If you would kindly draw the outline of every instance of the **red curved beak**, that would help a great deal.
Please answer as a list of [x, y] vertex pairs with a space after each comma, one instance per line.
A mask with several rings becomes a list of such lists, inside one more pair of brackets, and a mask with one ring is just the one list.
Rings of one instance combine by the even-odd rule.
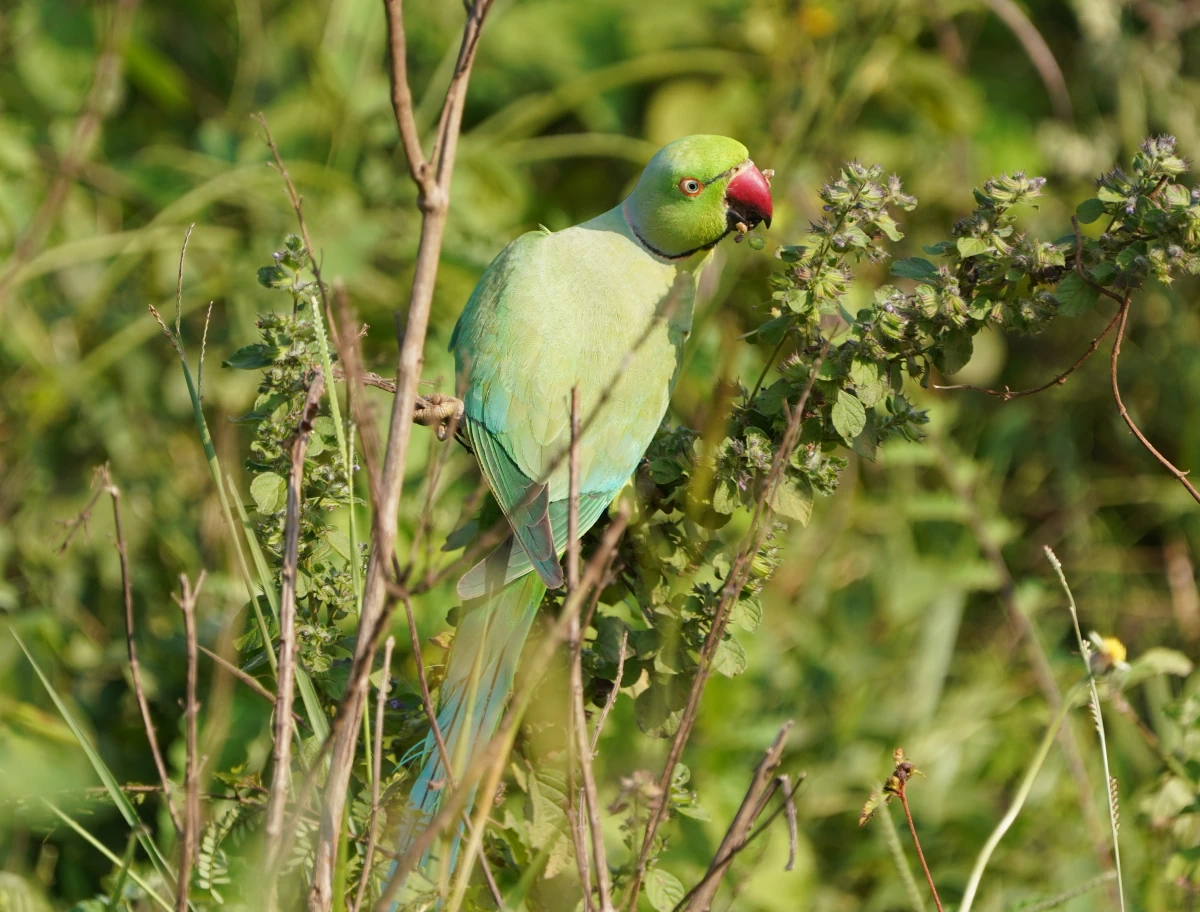
[[725, 197], [731, 222], [741, 221], [751, 227], [756, 226], [761, 220], [769, 229], [773, 212], [773, 204], [768, 181], [762, 172], [751, 162], [730, 180], [725, 193]]

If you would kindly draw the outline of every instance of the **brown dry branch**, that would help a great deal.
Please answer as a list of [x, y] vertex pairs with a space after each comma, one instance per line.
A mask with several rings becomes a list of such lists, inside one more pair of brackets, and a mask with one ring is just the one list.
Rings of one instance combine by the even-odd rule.
[[[278, 690], [273, 737], [273, 770], [265, 829], [265, 854], [267, 870], [273, 870], [279, 858], [284, 818], [291, 776], [291, 718], [295, 684], [296, 642], [295, 634], [296, 588], [304, 459], [325, 386], [324, 373], [315, 369], [311, 376], [306, 399], [292, 445], [287, 494], [280, 613], [280, 636]], [[272, 910], [277, 904], [276, 881], [273, 876], [267, 883], [267, 907]]]
[[175, 599], [183, 615], [187, 652], [185, 713], [186, 723], [186, 756], [184, 785], [185, 801], [175, 912], [187, 912], [191, 869], [197, 856], [200, 825], [199, 783], [198, 768], [198, 707], [196, 695], [198, 655], [195, 613], [197, 600], [206, 574], [202, 569], [193, 588], [185, 573], [180, 576], [181, 593]]
[[[411, 92], [408, 88], [401, 0], [385, 0], [391, 57], [391, 75], [396, 119], [413, 178], [419, 189], [418, 204], [423, 217], [405, 329], [398, 333], [400, 344], [396, 373], [397, 383], [377, 500], [372, 503], [375, 518], [354, 665], [370, 669], [389, 601], [387, 582], [394, 546], [417, 388], [421, 373], [424, 346], [449, 205], [449, 193], [467, 88], [483, 23], [491, 6], [491, 0], [475, 0], [468, 6], [460, 50], [446, 95], [431, 160], [424, 160], [413, 115]], [[338, 730], [332, 749], [308, 904], [309, 912], [325, 912], [333, 906], [333, 870], [357, 739], [357, 728], [346, 726]], [[363, 684], [351, 682], [339, 713], [358, 720], [367, 695]]]
[[160, 779], [164, 801], [178, 837], [182, 838], [183, 826], [173, 802], [173, 789], [158, 742], [143, 684], [135, 637], [136, 619], [133, 604], [132, 585], [120, 511], [120, 491], [113, 481], [108, 464], [96, 468], [93, 492], [83, 509], [71, 520], [65, 524], [67, 530], [63, 541], [57, 550], [57, 554], [63, 554], [81, 527], [86, 532], [93, 508], [102, 494], [107, 494], [112, 498], [115, 546], [118, 554], [121, 574], [127, 649], [132, 685], [156, 770]]
[[[400, 885], [446, 828], [458, 818], [469, 796], [485, 773], [489, 776], [480, 789], [480, 795], [494, 795], [506, 759], [515, 739], [518, 725], [530, 704], [538, 682], [537, 676], [529, 675], [522, 679], [496, 732], [486, 746], [471, 761], [454, 789], [449, 790], [439, 811], [403, 854], [399, 856], [389, 886], [375, 907], [378, 912], [386, 912]], [[544, 668], [566, 637], [572, 613], [578, 612], [582, 597], [602, 580], [604, 567], [618, 545], [628, 523], [631, 511], [628, 504], [623, 504], [606, 529], [600, 545], [582, 572], [580, 586], [574, 595], [566, 600], [559, 617], [529, 657], [529, 667]], [[469, 868], [478, 849], [482, 826], [487, 810], [486, 799], [482, 804], [464, 856], [458, 863]]]
[[90, 154], [100, 126], [109, 112], [107, 108], [114, 96], [114, 89], [121, 75], [124, 45], [130, 31], [139, 0], [115, 0], [111, 21], [100, 52], [96, 60], [91, 86], [63, 157], [48, 192], [15, 246], [0, 276], [0, 312], [2, 312], [8, 295], [21, 269], [42, 247], [57, 218], [68, 192], [80, 169]]
[[389, 636], [385, 642], [380, 683], [378, 691], [375, 720], [371, 814], [368, 829], [368, 840], [360, 879], [351, 912], [359, 912], [367, 888], [372, 878], [372, 870], [378, 831], [378, 814], [380, 802], [382, 764], [384, 716], [390, 682], [391, 661], [395, 644], [394, 637]]
[[[604, 844], [599, 802], [594, 772], [593, 755], [588, 739], [582, 686], [582, 634], [578, 610], [571, 612], [568, 624], [568, 640], [570, 644], [570, 699], [569, 728], [573, 729], [574, 745], [582, 780], [583, 808], [586, 812], [590, 830], [592, 853], [601, 912], [613, 912], [611, 883]], [[580, 544], [579, 539], [578, 506], [580, 491], [580, 399], [578, 387], [573, 387], [571, 398], [571, 435], [569, 453], [569, 488], [567, 554], [567, 599], [571, 599], [579, 589]]]
[[1145, 449], [1151, 453], [1186, 489], [1195, 500], [1200, 504], [1200, 494], [1187, 477], [1189, 473], [1178, 468], [1169, 460], [1148, 440], [1128, 413], [1120, 392], [1118, 377], [1118, 364], [1131, 301], [1130, 295], [1124, 298], [1119, 315], [1119, 323], [1111, 355], [1110, 368], [1111, 389], [1120, 416]]
[[[1119, 310], [1103, 331], [1093, 339], [1087, 350], [1070, 367], [1047, 382], [1037, 387], [1016, 391], [1006, 389], [998, 390], [967, 384], [935, 386], [938, 390], [956, 390], [960, 389], [981, 392], [1007, 400], [1037, 394], [1053, 387], [1064, 385], [1068, 377], [1078, 369], [1095, 353], [1101, 342], [1116, 326], [1120, 318]], [[1093, 280], [1087, 273], [1083, 265], [1082, 234], [1077, 216], [1072, 216], [1075, 244], [1074, 270], [1081, 280], [1099, 294], [1106, 296], [1120, 304], [1124, 304], [1124, 298]]]
[[[624, 670], [629, 631], [623, 630], [614, 685], [607, 698], [596, 723], [590, 743], [590, 750], [593, 757], [596, 755], [599, 739], [607, 718], [615, 703], [620, 690]], [[597, 589], [603, 589], [603, 583]]]
[[[921, 865], [929, 886], [938, 912], [944, 912], [934, 881], [923, 852], [911, 812], [906, 792], [907, 784], [915, 770], [911, 769], [911, 764], [905, 761], [898, 766], [894, 777], [898, 783], [895, 792], [901, 803], [904, 811]], [[910, 768], [906, 771], [902, 770], [905, 766]]]
[[1119, 310], [1102, 332], [1094, 338], [1086, 351], [1069, 368], [1042, 385], [1036, 387], [1015, 391], [1007, 389], [999, 390], [969, 384], [935, 385], [934, 389], [945, 390], [966, 390], [975, 391], [998, 397], [1006, 401], [1039, 393], [1056, 386], [1064, 385], [1069, 376], [1082, 366], [1095, 352], [1104, 338], [1114, 329], [1120, 317]]
[[[445, 769], [446, 788], [454, 788], [454, 779], [452, 760], [439, 725], [435, 706], [432, 699], [422, 655], [419, 635], [416, 625], [410, 597], [403, 589], [399, 589], [394, 596], [404, 603], [411, 643], [422, 699], [423, 709], [429, 722], [437, 750]], [[480, 854], [481, 867], [493, 898], [496, 902], [498, 909], [503, 908], [504, 902], [486, 857]], [[469, 837], [472, 831], [472, 823], [465, 811], [461, 817]]]
[[[676, 906], [677, 910], [695, 909], [700, 912], [709, 910], [723, 878], [736, 856], [750, 841], [751, 829], [773, 793], [781, 787], [781, 780], [791, 783], [786, 778], [774, 775], [780, 764], [787, 737], [794, 723], [788, 720], [783, 726], [755, 769], [752, 779], [742, 803], [719, 846], [704, 877]], [[785, 793], [790, 822], [794, 819], [791, 789], [787, 786]], [[794, 830], [790, 828], [790, 833], [794, 840]]]
[[[207, 655], [223, 669], [249, 688], [253, 692], [269, 702], [273, 707], [276, 703], [276, 696], [265, 687], [255, 678], [215, 652], [201, 645], [199, 649]], [[293, 711], [292, 718], [297, 725], [308, 728], [307, 722], [297, 713]]]
[[[790, 413], [788, 426], [756, 502], [749, 529], [728, 576], [703, 646], [695, 676], [676, 732], [673, 738], [657, 784], [662, 794], [668, 794], [671, 779], [696, 720], [702, 695], [712, 669], [712, 659], [724, 635], [731, 608], [749, 579], [752, 558], [762, 546], [770, 530], [774, 512], [771, 504], [785, 467], [799, 439], [804, 411], [820, 368], [830, 347], [830, 341], [826, 339], [811, 367], [809, 376], [795, 407]], [[668, 802], [662, 801], [650, 811], [645, 834], [627, 896], [626, 907], [631, 910], [637, 910], [637, 898], [655, 836], [667, 814]]]

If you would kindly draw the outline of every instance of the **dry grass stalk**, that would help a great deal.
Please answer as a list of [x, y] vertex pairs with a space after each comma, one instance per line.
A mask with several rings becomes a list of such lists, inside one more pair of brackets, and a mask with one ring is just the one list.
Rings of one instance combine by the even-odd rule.
[[[296, 640], [295, 636], [296, 582], [299, 544], [303, 470], [306, 451], [325, 385], [323, 372], [314, 371], [310, 380], [308, 392], [292, 447], [287, 493], [280, 613], [280, 637], [278, 690], [273, 737], [273, 771], [265, 829], [265, 854], [267, 870], [274, 871], [281, 856], [284, 816], [291, 781], [292, 711], [295, 689]], [[266, 892], [268, 909], [276, 906], [276, 878], [271, 875], [268, 879]]]
[[394, 637], [389, 636], [385, 642], [383, 661], [377, 700], [374, 737], [374, 763], [372, 783], [372, 802], [367, 844], [361, 876], [352, 908], [352, 912], [359, 912], [368, 886], [370, 882], [378, 832], [378, 814], [380, 802], [384, 716], [390, 682], [391, 661], [395, 644]]
[[198, 655], [195, 613], [197, 600], [206, 575], [202, 570], [193, 588], [186, 574], [180, 576], [181, 594], [175, 599], [183, 615], [187, 655], [185, 712], [186, 724], [186, 755], [184, 789], [185, 796], [183, 825], [177, 885], [176, 912], [187, 912], [191, 870], [197, 854], [200, 825], [200, 802], [198, 764], [198, 704], [196, 698]]
[[[786, 782], [790, 787], [790, 779], [774, 775], [781, 762], [786, 740], [794, 722], [788, 721], [783, 726], [757, 766], [743, 801], [728, 829], [704, 877], [677, 905], [678, 910], [694, 909], [698, 912], [708, 912], [715, 898], [721, 882], [737, 854], [745, 848], [753, 837], [751, 830], [770, 797]], [[794, 860], [795, 830], [791, 788], [785, 787], [785, 806], [788, 810]]]
[[[430, 160], [423, 156], [415, 122], [406, 68], [406, 54], [402, 0], [386, 0], [395, 115], [412, 176], [419, 189], [418, 204], [423, 216], [406, 325], [398, 335], [400, 343], [396, 374], [397, 393], [394, 399], [378, 494], [371, 506], [375, 516], [355, 660], [356, 667], [370, 669], [389, 604], [388, 579], [394, 546], [414, 408], [423, 360], [423, 351], [449, 205], [449, 193], [467, 88], [482, 27], [492, 4], [490, 0], [476, 0], [468, 6], [459, 56], [446, 94]], [[332, 747], [308, 907], [311, 912], [325, 912], [333, 906], [333, 872], [358, 730], [350, 725], [338, 728]], [[361, 717], [366, 694], [363, 682], [351, 680], [339, 714], [356, 720]]]

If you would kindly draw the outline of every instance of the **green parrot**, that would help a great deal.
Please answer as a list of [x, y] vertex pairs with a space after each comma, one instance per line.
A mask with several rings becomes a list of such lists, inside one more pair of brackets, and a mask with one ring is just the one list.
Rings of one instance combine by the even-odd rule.
[[[460, 434], [475, 456], [512, 532], [505, 541], [459, 580], [457, 590], [464, 603], [441, 689], [438, 719], [451, 759], [464, 765], [493, 736], [512, 685], [520, 653], [545, 591], [565, 585], [560, 558], [566, 548], [572, 389], [578, 387], [583, 430], [579, 442], [579, 535], [591, 528], [636, 469], [666, 413], [690, 328], [697, 282], [717, 243], [731, 233], [772, 221], [770, 185], [740, 142], [719, 135], [694, 135], [675, 140], [654, 155], [626, 200], [598, 217], [556, 233], [545, 229], [523, 234], [505, 248], [485, 270], [450, 339], [464, 407]], [[402, 851], [438, 809], [445, 772], [431, 732], [420, 753], [423, 762], [396, 838]]]

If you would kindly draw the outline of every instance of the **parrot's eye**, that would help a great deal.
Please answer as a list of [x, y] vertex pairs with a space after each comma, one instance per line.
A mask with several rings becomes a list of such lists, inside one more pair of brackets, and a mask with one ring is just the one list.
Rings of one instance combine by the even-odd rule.
[[698, 179], [688, 177], [681, 180], [678, 185], [680, 191], [689, 197], [694, 197], [699, 195], [704, 188], [704, 186]]

